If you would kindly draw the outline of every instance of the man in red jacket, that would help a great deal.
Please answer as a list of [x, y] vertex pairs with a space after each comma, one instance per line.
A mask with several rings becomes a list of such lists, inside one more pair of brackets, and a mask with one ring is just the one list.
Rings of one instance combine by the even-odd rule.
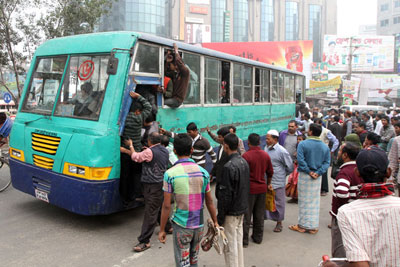
[[[271, 160], [268, 154], [260, 148], [260, 135], [253, 133], [248, 136], [249, 150], [241, 156], [248, 162], [250, 170], [250, 185], [249, 204], [247, 213], [245, 215], [243, 234], [243, 246], [247, 248], [249, 240], [249, 232], [251, 219], [253, 216], [253, 226], [252, 239], [255, 243], [260, 244], [263, 238], [265, 203], [267, 188], [271, 183], [273, 174], [273, 168]], [[265, 175], [267, 175], [267, 182], [265, 179]]]

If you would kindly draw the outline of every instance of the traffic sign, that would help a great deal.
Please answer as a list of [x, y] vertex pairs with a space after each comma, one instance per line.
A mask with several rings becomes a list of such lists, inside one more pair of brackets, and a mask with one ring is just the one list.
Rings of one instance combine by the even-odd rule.
[[7, 103], [7, 104], [11, 102], [12, 98], [11, 94], [7, 92], [6, 92], [3, 97], [5, 103]]

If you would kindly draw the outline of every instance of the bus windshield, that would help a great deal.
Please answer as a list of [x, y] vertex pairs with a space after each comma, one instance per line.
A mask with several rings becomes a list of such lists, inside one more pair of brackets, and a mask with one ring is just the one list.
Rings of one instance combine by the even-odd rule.
[[[45, 86], [37, 85], [36, 77], [47, 76], [40, 71], [41, 61], [52, 62], [50, 65], [60, 61], [61, 57], [40, 59], [33, 77], [22, 111], [45, 114], [51, 114], [55, 103], [56, 105], [54, 116], [78, 118], [92, 120], [98, 120], [102, 105], [108, 80], [107, 63], [110, 55], [79, 55], [70, 57], [68, 64], [66, 64], [66, 56], [62, 64], [58, 63], [59, 69], [57, 69], [57, 79], [54, 78], [55, 74], [50, 75], [53, 79], [49, 80], [42, 77], [41, 83]], [[60, 87], [61, 79], [66, 66], [65, 74], [62, 85]], [[62, 90], [61, 91], [57, 100], [58, 90]]]

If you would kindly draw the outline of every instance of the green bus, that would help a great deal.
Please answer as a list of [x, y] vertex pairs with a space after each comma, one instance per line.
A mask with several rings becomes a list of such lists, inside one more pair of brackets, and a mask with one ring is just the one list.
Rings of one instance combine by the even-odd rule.
[[[183, 105], [175, 109], [163, 106], [163, 95], [153, 88], [163, 84], [164, 74], [164, 59], [175, 41], [146, 34], [130, 32], [105, 32], [52, 39], [41, 45], [36, 51], [29, 70], [23, 94], [12, 130], [10, 142], [10, 166], [12, 182], [14, 188], [72, 212], [85, 215], [109, 214], [124, 209], [119, 192], [120, 162], [120, 140], [124, 127], [124, 123], [132, 101], [128, 93], [133, 90], [152, 97], [158, 110], [156, 120], [163, 128], [178, 132], [183, 131], [189, 122], [194, 122], [204, 130], [208, 124], [213, 130], [226, 125], [236, 125], [239, 137], [243, 138], [253, 132], [263, 135], [270, 129], [283, 130], [289, 121], [294, 118], [296, 100], [301, 101], [304, 97], [305, 78], [303, 74], [258, 62], [183, 43], [177, 43], [184, 62], [189, 67], [191, 76], [188, 93]], [[225, 101], [220, 100], [223, 93]]]

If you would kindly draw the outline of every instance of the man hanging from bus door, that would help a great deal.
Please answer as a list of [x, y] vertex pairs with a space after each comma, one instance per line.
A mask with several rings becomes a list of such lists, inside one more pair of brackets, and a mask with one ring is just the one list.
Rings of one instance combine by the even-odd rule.
[[[143, 125], [143, 121], [150, 115], [152, 108], [149, 102], [143, 97], [137, 93], [132, 91], [130, 95], [133, 99], [129, 112], [126, 118], [125, 125], [121, 140], [121, 146], [131, 149], [130, 147], [126, 147], [125, 140], [131, 139], [134, 147], [135, 151], [140, 152], [142, 151], [141, 132]], [[120, 184], [119, 188], [122, 201], [125, 207], [129, 206], [136, 198], [142, 197], [141, 183], [140, 181], [142, 169], [142, 164], [132, 161], [129, 155], [121, 152], [121, 161]]]
[[166, 72], [168, 77], [172, 79], [173, 89], [171, 97], [166, 97], [170, 95], [165, 95], [164, 104], [172, 108], [178, 108], [183, 102], [187, 94], [190, 76], [190, 70], [186, 67], [179, 54], [177, 45], [174, 42], [174, 56], [167, 54], [166, 60], [166, 64], [167, 70]]

